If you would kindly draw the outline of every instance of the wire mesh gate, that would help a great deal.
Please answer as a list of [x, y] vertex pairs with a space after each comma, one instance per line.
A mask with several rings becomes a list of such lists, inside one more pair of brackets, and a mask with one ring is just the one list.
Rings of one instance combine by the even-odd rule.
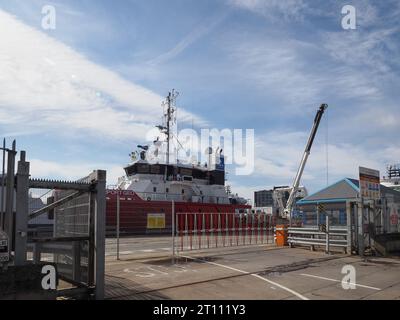
[[[105, 200], [106, 172], [101, 170], [94, 171], [88, 176], [77, 181], [62, 181], [30, 179], [30, 163], [26, 161], [26, 152], [21, 150], [16, 172], [15, 170], [16, 152], [16, 142], [14, 141], [11, 149], [5, 148], [5, 140], [0, 150], [3, 150], [0, 187], [0, 272], [4, 267], [11, 267], [16, 270], [35, 269], [28, 266], [52, 264], [57, 266], [58, 277], [67, 283], [67, 287], [73, 289], [66, 292], [62, 286], [57, 294], [63, 295], [94, 296], [99, 299], [104, 298], [105, 230]], [[21, 282], [23, 272], [17, 272], [21, 277], [5, 284], [12, 292], [20, 290], [20, 286], [16, 284]], [[32, 289], [29, 282], [28, 289]], [[41, 228], [46, 227], [45, 232]]]
[[276, 219], [270, 215], [262, 213], [257, 214], [235, 213], [176, 213], [175, 224], [175, 238], [174, 243], [177, 251], [188, 251], [215, 248], [271, 244], [275, 244], [274, 233], [274, 228], [276, 224]]
[[[104, 265], [104, 244], [100, 244], [99, 240], [103, 243], [105, 229], [103, 220], [100, 230], [96, 224], [99, 220], [98, 209], [103, 206], [102, 220], [104, 219], [105, 206], [104, 199], [97, 198], [105, 195], [105, 171], [96, 171], [88, 177], [73, 182], [61, 181], [29, 180], [30, 192], [29, 220], [41, 219], [43, 224], [43, 216], [47, 214], [47, 223], [53, 220], [53, 231], [51, 237], [36, 231], [30, 234], [28, 238], [29, 248], [32, 252], [31, 258], [34, 263], [47, 262], [52, 262], [56, 264], [59, 277], [63, 280], [77, 287], [76, 293], [88, 294], [96, 292], [96, 297], [101, 298], [102, 294], [99, 290], [99, 286], [104, 286], [102, 282]], [[98, 187], [99, 180], [104, 182], [101, 191]]]

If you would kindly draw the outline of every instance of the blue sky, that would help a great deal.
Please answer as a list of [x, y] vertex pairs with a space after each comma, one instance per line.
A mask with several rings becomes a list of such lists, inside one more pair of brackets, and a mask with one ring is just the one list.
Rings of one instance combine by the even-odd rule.
[[[400, 161], [400, 145], [398, 141], [400, 48], [399, 33], [400, 3], [394, 0], [379, 1], [231, 0], [110, 1], [102, 0], [70, 1], [9, 0], [0, 2], [0, 87], [0, 136], [17, 139], [19, 148], [27, 150], [34, 176], [76, 178], [96, 168], [108, 169], [110, 185], [121, 173], [121, 167], [129, 161], [128, 155], [143, 138], [143, 133], [160, 120], [162, 97], [173, 87], [181, 92], [178, 102], [182, 127], [209, 128], [256, 129], [256, 170], [252, 176], [240, 177], [230, 173], [229, 182], [235, 191], [250, 197], [255, 189], [290, 184], [295, 174], [316, 110], [321, 103], [329, 103], [330, 109], [322, 124], [303, 181], [312, 192], [326, 185], [326, 141], [329, 149], [329, 182], [346, 177], [356, 177], [359, 164], [384, 170], [386, 164]], [[341, 26], [341, 8], [349, 3], [357, 8], [357, 30], [343, 30]], [[42, 7], [49, 4], [56, 8], [57, 18], [56, 30], [41, 29]]]

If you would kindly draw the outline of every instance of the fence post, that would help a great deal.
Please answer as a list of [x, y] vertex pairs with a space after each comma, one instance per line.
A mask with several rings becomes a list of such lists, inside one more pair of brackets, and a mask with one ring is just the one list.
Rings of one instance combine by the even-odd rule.
[[330, 254], [330, 227], [329, 223], [330, 223], [329, 219], [329, 215], [327, 213], [326, 218], [326, 253], [329, 254]]
[[172, 202], [171, 215], [172, 222], [171, 220], [172, 238], [172, 264], [175, 264], [175, 203], [173, 199]]
[[79, 241], [75, 241], [74, 243], [73, 241], [73, 280], [77, 282], [81, 282], [81, 250], [80, 243]]
[[362, 197], [358, 202], [358, 222], [357, 224], [358, 228], [357, 232], [358, 236], [358, 253], [362, 258], [364, 255], [365, 251], [364, 232], [364, 202]]
[[16, 142], [14, 139], [12, 146], [12, 150], [8, 150], [7, 170], [6, 191], [6, 200], [5, 223], [5, 231], [7, 232], [9, 239], [9, 248], [8, 246], [9, 253], [10, 258], [11, 256], [11, 252], [13, 247], [14, 239], [14, 198], [15, 176], [15, 168], [16, 146]]
[[1, 180], [1, 184], [0, 203], [0, 230], [3, 230], [4, 226], [4, 213], [5, 215], [4, 208], [4, 204], [5, 198], [4, 200], [5, 182], [5, 168], [6, 148], [6, 141], [4, 137], [3, 141], [2, 156], [2, 165]]
[[35, 264], [39, 264], [41, 260], [41, 244], [35, 242], [33, 245], [33, 263]]
[[106, 213], [106, 171], [100, 170], [94, 171], [94, 177], [96, 181], [95, 208], [96, 206], [95, 215], [95, 266], [96, 270], [95, 274], [96, 280], [96, 291], [95, 295], [97, 300], [104, 300], [105, 267], [105, 235]]
[[117, 260], [120, 260], [120, 190], [118, 190], [117, 195]]
[[346, 211], [347, 229], [347, 244], [346, 253], [350, 255], [352, 254], [352, 216], [351, 214], [352, 210], [352, 206], [351, 202], [347, 201], [346, 204]]
[[28, 225], [29, 203], [28, 199], [29, 197], [29, 171], [30, 163], [25, 161], [26, 159], [26, 155], [25, 151], [21, 151], [20, 157], [20, 161], [18, 162], [17, 179], [16, 202], [15, 233], [15, 265], [20, 266], [26, 264], [27, 254], [27, 247]]

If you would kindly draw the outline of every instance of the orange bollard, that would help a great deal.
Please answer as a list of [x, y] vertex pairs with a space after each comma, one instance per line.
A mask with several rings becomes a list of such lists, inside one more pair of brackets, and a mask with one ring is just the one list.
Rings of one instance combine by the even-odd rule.
[[277, 225], [276, 228], [276, 245], [279, 247], [283, 247], [288, 245], [288, 232], [287, 226], [283, 225]]

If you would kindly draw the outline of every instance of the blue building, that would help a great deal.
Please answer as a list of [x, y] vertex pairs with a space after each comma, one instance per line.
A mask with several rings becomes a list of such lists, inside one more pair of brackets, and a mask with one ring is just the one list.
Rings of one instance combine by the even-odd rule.
[[[339, 181], [301, 200], [296, 203], [296, 211], [298, 215], [298, 218], [302, 219], [304, 225], [316, 225], [325, 222], [326, 215], [330, 216], [332, 225], [346, 225], [346, 203], [349, 201], [357, 201], [360, 197], [359, 181], [351, 178], [346, 178]], [[381, 194], [383, 202], [389, 211], [394, 207], [400, 207], [400, 192], [394, 190], [385, 186], [381, 185]], [[317, 212], [321, 213], [318, 220], [317, 218]]]

